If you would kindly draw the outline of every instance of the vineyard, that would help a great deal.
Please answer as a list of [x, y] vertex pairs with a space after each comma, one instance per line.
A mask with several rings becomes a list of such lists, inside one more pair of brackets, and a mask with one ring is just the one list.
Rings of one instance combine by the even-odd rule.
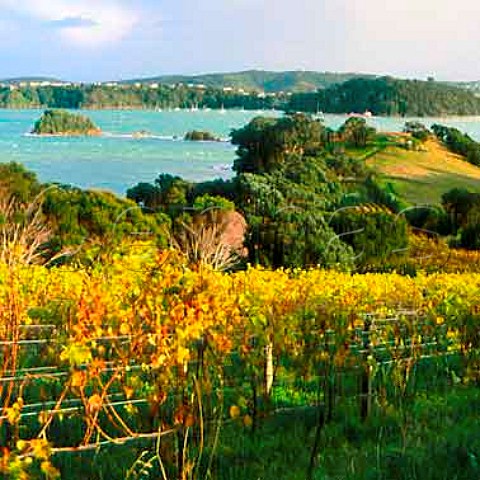
[[[0, 269], [0, 448], [0, 476], [11, 479], [62, 478], [116, 479], [133, 478], [189, 479], [270, 478], [263, 464], [259, 470], [248, 470], [248, 463], [259, 442], [272, 442], [272, 435], [282, 432], [292, 444], [290, 454], [296, 455], [293, 438], [302, 442], [303, 460], [296, 459], [304, 470], [297, 475], [276, 473], [279, 478], [326, 478], [325, 467], [340, 468], [333, 452], [347, 452], [334, 438], [348, 436], [345, 429], [335, 433], [340, 418], [348, 418], [350, 432], [371, 432], [377, 449], [372, 456], [348, 465], [348, 473], [338, 471], [327, 478], [366, 478], [361, 471], [397, 471], [367, 478], [438, 478], [398, 467], [401, 456], [420, 446], [412, 440], [420, 435], [415, 420], [419, 401], [465, 395], [478, 405], [476, 385], [480, 379], [480, 274], [420, 273], [413, 277], [394, 274], [351, 274], [318, 269], [273, 271], [255, 267], [233, 273], [221, 273], [205, 266], [187, 267], [182, 255], [169, 250], [158, 252], [140, 244], [137, 249], [118, 250], [90, 268], [1, 264]], [[466, 469], [455, 478], [472, 478], [478, 472], [476, 444], [465, 449]], [[394, 457], [382, 454], [379, 449], [386, 437], [399, 443]], [[304, 419], [305, 433], [298, 433], [298, 418]], [[425, 415], [442, 422], [432, 411]]]

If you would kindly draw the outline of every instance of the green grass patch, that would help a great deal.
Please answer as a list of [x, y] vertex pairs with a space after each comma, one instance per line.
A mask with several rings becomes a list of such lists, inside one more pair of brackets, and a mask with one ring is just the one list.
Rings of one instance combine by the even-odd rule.
[[412, 204], [419, 204], [423, 203], [434, 204], [440, 203], [442, 194], [456, 187], [461, 187], [469, 189], [475, 192], [480, 192], [480, 168], [469, 164], [460, 157], [449, 152], [437, 142], [432, 140], [425, 143], [422, 150], [412, 151], [397, 147], [390, 146], [372, 155], [366, 163], [375, 168], [381, 173], [384, 183], [390, 182], [399, 196], [406, 201]]

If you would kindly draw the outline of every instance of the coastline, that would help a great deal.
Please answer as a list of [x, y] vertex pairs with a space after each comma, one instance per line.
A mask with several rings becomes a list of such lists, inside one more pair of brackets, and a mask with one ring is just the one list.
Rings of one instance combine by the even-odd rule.
[[73, 131], [54, 133], [40, 133], [30, 132], [24, 136], [37, 137], [50, 137], [54, 138], [63, 137], [97, 137], [104, 136], [104, 132], [100, 130], [93, 130], [85, 132], [73, 132]]
[[[251, 113], [256, 112], [259, 114], [273, 114], [303, 113], [307, 115], [318, 115], [314, 112], [291, 112], [281, 109], [258, 109], [254, 108], [250, 109], [243, 108], [209, 108], [193, 110], [187, 108], [183, 109], [172, 108], [159, 110], [154, 107], [108, 105], [110, 106], [83, 106], [79, 108], [50, 107], [46, 106], [0, 106], [0, 111], [41, 111], [47, 109], [62, 109], [74, 112], [92, 112], [113, 111], [132, 112], [171, 113], [187, 113], [192, 114], [213, 112], [214, 113], [236, 112], [237, 113]], [[402, 120], [403, 119], [414, 119], [419, 121], [433, 119], [451, 121], [474, 122], [480, 121], [480, 113], [477, 115], [461, 115], [457, 114], [445, 115], [428, 115], [424, 116], [406, 115], [381, 115], [373, 114], [370, 116], [357, 115], [367, 120], [382, 119]], [[352, 112], [322, 112], [322, 116], [327, 115], [347, 118], [352, 116]]]

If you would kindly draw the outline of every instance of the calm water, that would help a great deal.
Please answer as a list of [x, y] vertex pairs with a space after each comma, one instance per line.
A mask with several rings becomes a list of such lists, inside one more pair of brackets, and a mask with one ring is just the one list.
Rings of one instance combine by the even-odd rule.
[[[186, 112], [182, 111], [161, 112], [147, 111], [90, 111], [85, 113], [105, 132], [105, 136], [85, 138], [52, 138], [27, 136], [34, 122], [41, 114], [41, 110], [0, 110], [0, 162], [17, 161], [36, 173], [41, 181], [52, 181], [71, 184], [86, 188], [108, 189], [124, 195], [128, 188], [141, 181], [152, 182], [161, 172], [179, 175], [189, 180], [199, 181], [221, 177], [226, 179], [232, 175], [231, 166], [235, 157], [235, 148], [227, 142], [186, 142], [181, 139], [188, 130], [208, 130], [220, 137], [227, 138], [231, 129], [240, 127], [259, 114], [275, 116], [275, 112], [211, 111]], [[419, 119], [428, 126], [435, 122], [455, 126], [480, 141], [480, 116], [475, 118]], [[368, 123], [382, 131], [400, 131], [407, 119], [387, 118], [371, 118]], [[326, 115], [324, 124], [336, 129], [345, 121], [346, 116]], [[134, 138], [131, 133], [145, 131], [151, 135], [146, 138]]]

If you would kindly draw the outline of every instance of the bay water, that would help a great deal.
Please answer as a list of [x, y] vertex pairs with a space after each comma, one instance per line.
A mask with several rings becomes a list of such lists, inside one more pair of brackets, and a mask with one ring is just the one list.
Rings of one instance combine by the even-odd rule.
[[[81, 112], [89, 116], [105, 133], [99, 137], [42, 137], [29, 135], [34, 123], [42, 114], [42, 110], [0, 110], [0, 162], [17, 161], [36, 173], [40, 181], [75, 185], [80, 187], [109, 190], [124, 196], [127, 189], [141, 182], [152, 182], [161, 172], [177, 175], [191, 181], [202, 181], [217, 178], [229, 178], [234, 175], [231, 169], [235, 156], [235, 148], [228, 141], [231, 130], [243, 126], [255, 116], [279, 116], [280, 112], [240, 111], [236, 110], [220, 111], [167, 111], [105, 110]], [[418, 118], [426, 126], [437, 123], [456, 127], [480, 141], [480, 117]], [[372, 117], [366, 121], [380, 131], [400, 131], [410, 118]], [[183, 140], [185, 133], [191, 130], [206, 130], [223, 139], [221, 142], [195, 142]], [[327, 126], [337, 129], [346, 119], [347, 115], [325, 115], [324, 121]]]

